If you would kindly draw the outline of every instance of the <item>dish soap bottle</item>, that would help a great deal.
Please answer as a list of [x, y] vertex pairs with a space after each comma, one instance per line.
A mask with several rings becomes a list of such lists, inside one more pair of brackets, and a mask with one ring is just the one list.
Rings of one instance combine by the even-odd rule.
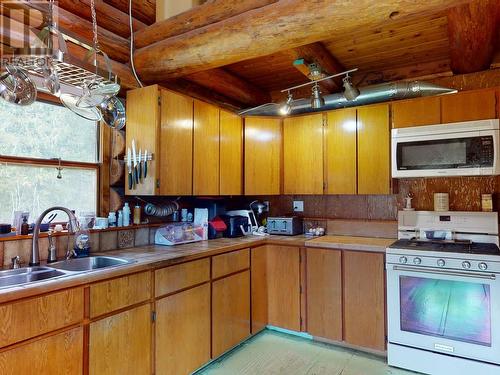
[[85, 224], [80, 224], [78, 229], [74, 235], [74, 249], [77, 258], [84, 257], [88, 257], [90, 254], [91, 245], [90, 247], [90, 234]]
[[23, 235], [28, 235], [29, 231], [29, 224], [27, 222], [27, 217], [24, 217], [23, 220], [23, 222], [21, 226], [21, 230], [20, 234]]

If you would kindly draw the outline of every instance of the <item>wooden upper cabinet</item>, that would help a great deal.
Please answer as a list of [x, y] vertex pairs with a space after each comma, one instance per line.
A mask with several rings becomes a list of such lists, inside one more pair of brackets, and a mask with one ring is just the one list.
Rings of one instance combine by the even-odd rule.
[[436, 125], [441, 123], [441, 97], [437, 97], [427, 97], [401, 101], [395, 101], [392, 105], [392, 128], [400, 128], [424, 125]]
[[245, 195], [280, 195], [282, 135], [281, 134], [281, 119], [257, 117], [249, 117], [245, 119], [245, 134], [244, 138], [245, 150]]
[[140, 195], [154, 195], [158, 193], [157, 180], [159, 178], [160, 164], [158, 152], [160, 148], [159, 126], [160, 120], [160, 107], [158, 103], [159, 90], [157, 85], [154, 85], [127, 91], [127, 96], [126, 115], [127, 119], [126, 134], [126, 147], [132, 149], [132, 140], [135, 140], [136, 151], [142, 150], [143, 153], [146, 149], [149, 154], [154, 154], [154, 160], [148, 163], [148, 174], [146, 179], [142, 182], [135, 185], [135, 188], [129, 190], [128, 179], [128, 175], [125, 181], [125, 194]]
[[381, 105], [366, 106], [357, 108], [358, 114], [358, 188], [358, 194], [390, 194], [390, 143], [389, 120], [389, 107], [386, 103]]
[[161, 163], [160, 178], [160, 195], [192, 195], [192, 178], [193, 158], [192, 153], [193, 131], [193, 99], [167, 90], [161, 90], [161, 107], [160, 156]]
[[284, 194], [323, 194], [323, 114], [313, 114], [304, 116], [292, 117], [284, 119], [283, 124], [283, 154]]
[[491, 119], [496, 118], [496, 103], [495, 90], [491, 89], [489, 90], [467, 91], [452, 95], [445, 95], [441, 97], [442, 105], [442, 122], [444, 123], [468, 121], [474, 120]]
[[357, 174], [356, 157], [356, 132], [357, 128], [356, 119], [356, 108], [349, 108], [327, 112], [327, 125], [325, 128], [325, 170], [326, 194], [356, 194], [356, 189], [357, 185], [356, 178]]
[[193, 162], [193, 195], [219, 195], [219, 107], [196, 100], [194, 102], [194, 113]]
[[220, 195], [241, 195], [243, 191], [243, 122], [241, 117], [235, 114], [221, 109], [220, 114]]

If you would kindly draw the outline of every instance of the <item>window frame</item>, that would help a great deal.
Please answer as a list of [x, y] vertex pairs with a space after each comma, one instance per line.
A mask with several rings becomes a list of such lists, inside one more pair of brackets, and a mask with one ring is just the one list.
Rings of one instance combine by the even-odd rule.
[[[96, 144], [97, 160], [95, 163], [61, 160], [55, 158], [49, 159], [26, 157], [9, 156], [0, 154], [0, 164], [10, 164], [36, 166], [54, 167], [58, 167], [60, 162], [61, 167], [75, 169], [80, 169], [95, 170], [96, 174], [96, 206], [95, 208], [96, 216], [98, 216], [101, 210], [102, 204], [102, 195], [100, 191], [103, 165], [102, 130], [102, 126], [101, 122], [97, 122], [97, 135]], [[38, 92], [36, 101], [58, 106], [63, 107], [59, 99], [46, 93]]]

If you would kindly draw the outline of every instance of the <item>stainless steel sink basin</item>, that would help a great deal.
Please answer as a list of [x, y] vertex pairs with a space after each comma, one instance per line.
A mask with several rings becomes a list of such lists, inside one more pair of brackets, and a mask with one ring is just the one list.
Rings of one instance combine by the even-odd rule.
[[15, 286], [49, 279], [65, 275], [66, 273], [62, 271], [47, 267], [26, 267], [17, 269], [10, 270], [0, 271], [0, 288], [5, 287]]
[[75, 258], [63, 261], [52, 263], [50, 266], [57, 269], [74, 272], [90, 271], [105, 268], [129, 264], [133, 262], [126, 259], [116, 257], [102, 256], [90, 256], [92, 257], [80, 258]]

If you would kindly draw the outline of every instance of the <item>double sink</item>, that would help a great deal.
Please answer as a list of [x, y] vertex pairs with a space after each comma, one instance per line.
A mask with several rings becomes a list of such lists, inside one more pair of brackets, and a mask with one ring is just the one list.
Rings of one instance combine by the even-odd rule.
[[51, 263], [50, 266], [42, 266], [26, 267], [10, 270], [0, 271], [0, 288], [18, 286], [65, 276], [74, 275], [81, 273], [129, 264], [135, 262], [124, 258], [105, 256], [92, 256], [84, 258], [77, 258]]

